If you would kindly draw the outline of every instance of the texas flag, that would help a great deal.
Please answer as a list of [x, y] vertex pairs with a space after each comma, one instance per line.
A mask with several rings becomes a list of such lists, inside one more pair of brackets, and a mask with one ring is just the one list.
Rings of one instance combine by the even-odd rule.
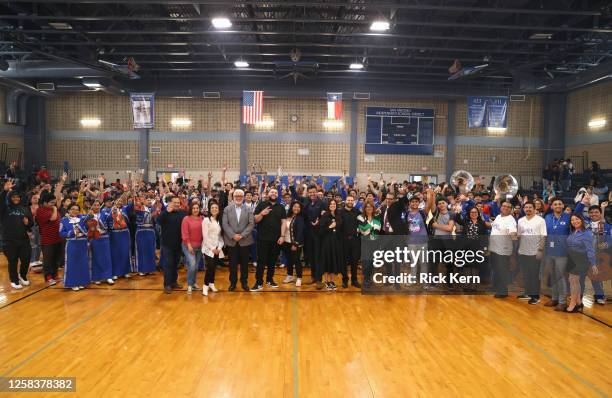
[[328, 119], [334, 120], [338, 120], [342, 119], [342, 93], [327, 93], [327, 99]]

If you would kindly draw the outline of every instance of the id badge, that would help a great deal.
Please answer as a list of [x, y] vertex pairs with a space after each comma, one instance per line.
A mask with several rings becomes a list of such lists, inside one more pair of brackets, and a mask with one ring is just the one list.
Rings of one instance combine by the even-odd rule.
[[555, 246], [555, 242], [554, 241], [550, 241], [550, 248], [554, 248]]

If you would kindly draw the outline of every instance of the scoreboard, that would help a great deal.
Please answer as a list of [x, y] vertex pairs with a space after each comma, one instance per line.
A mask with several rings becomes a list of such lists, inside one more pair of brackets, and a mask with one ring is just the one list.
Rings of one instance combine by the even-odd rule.
[[425, 108], [400, 108], [366, 107], [366, 132], [365, 153], [378, 154], [421, 154], [432, 155], [434, 151], [433, 147], [434, 139], [434, 110]]

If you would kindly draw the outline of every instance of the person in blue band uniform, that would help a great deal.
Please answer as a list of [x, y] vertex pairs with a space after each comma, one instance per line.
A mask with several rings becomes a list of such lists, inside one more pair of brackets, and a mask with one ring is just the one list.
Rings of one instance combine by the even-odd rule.
[[101, 204], [100, 200], [96, 200], [93, 204], [89, 213], [83, 218], [88, 228], [88, 236], [90, 241], [92, 268], [92, 280], [97, 284], [104, 280], [111, 285], [115, 283], [112, 277], [112, 266], [110, 240], [107, 227], [109, 222], [110, 214], [106, 214], [101, 213]]
[[590, 229], [588, 229], [585, 221], [580, 214], [572, 214], [570, 221], [570, 228], [571, 232], [566, 241], [568, 256], [568, 266], [570, 289], [570, 302], [567, 307], [566, 312], [578, 312], [583, 308], [581, 296], [580, 278], [585, 276], [590, 268], [595, 276], [598, 270], [596, 264], [595, 249], [593, 243], [593, 235]]
[[124, 276], [128, 278], [131, 271], [131, 238], [127, 223], [127, 214], [122, 206], [124, 195], [117, 200], [116, 204], [113, 203], [113, 197], [108, 197], [104, 198], [104, 206], [101, 210], [101, 215], [107, 222], [107, 230], [110, 231], [110, 241], [112, 270], [112, 276], [115, 280], [120, 276]]
[[156, 258], [155, 254], [156, 246], [156, 239], [154, 227], [154, 223], [152, 203], [150, 198], [136, 197], [134, 202], [126, 207], [126, 212], [134, 212], [136, 225], [135, 242], [135, 271], [142, 275], [148, 274], [156, 271]]
[[71, 288], [75, 291], [82, 289], [91, 282], [91, 276], [90, 261], [88, 249], [87, 227], [85, 223], [85, 216], [81, 215], [79, 205], [74, 203], [69, 206], [69, 210], [65, 217], [61, 219], [59, 235], [66, 240], [65, 255], [65, 261], [63, 277], [63, 285], [67, 288]]

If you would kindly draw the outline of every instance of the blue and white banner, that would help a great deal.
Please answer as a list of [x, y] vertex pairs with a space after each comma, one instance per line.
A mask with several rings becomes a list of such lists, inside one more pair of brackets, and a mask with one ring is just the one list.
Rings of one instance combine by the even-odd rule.
[[132, 109], [134, 129], [149, 128], [153, 128], [154, 124], [154, 93], [131, 93], [130, 96]]
[[501, 96], [471, 96], [467, 98], [468, 116], [467, 114], [469, 128], [493, 127], [498, 127], [503, 128], [507, 127], [507, 120], [508, 98]]

